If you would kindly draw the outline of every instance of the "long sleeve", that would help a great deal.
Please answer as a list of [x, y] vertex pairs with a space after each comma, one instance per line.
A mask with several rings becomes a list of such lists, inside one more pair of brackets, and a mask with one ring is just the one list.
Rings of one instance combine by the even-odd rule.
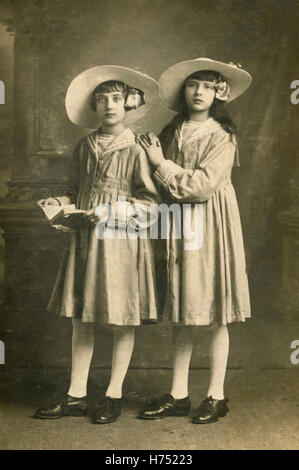
[[154, 177], [170, 195], [173, 199], [182, 202], [190, 202], [199, 203], [207, 201], [217, 189], [225, 177], [230, 174], [230, 171], [234, 164], [237, 148], [235, 140], [227, 133], [222, 132], [215, 136], [215, 140], [208, 152], [206, 156], [200, 163], [198, 169], [193, 170], [189, 169], [185, 169], [170, 160], [165, 160], [155, 172]]
[[138, 153], [135, 160], [134, 176], [135, 184], [135, 188], [133, 198], [131, 198], [131, 204], [133, 204], [133, 211], [137, 209], [137, 213], [133, 214], [133, 219], [137, 216], [139, 228], [145, 228], [155, 223], [158, 217], [158, 211], [155, 211], [161, 201], [161, 197], [156, 186], [152, 176], [152, 171], [146, 155], [143, 149], [138, 145]]
[[134, 202], [143, 202], [147, 203], [160, 202], [161, 199], [158, 191], [154, 181], [153, 180], [152, 171], [146, 155], [143, 149], [140, 147], [138, 150], [138, 155], [136, 156], [134, 172], [135, 185], [134, 196]]

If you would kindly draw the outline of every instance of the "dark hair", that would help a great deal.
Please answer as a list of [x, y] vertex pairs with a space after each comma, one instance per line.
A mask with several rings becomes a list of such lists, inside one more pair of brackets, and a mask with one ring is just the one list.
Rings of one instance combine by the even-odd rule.
[[132, 102], [132, 95], [138, 96], [138, 101], [139, 99], [138, 106], [145, 104], [144, 94], [141, 90], [128, 87], [124, 82], [113, 80], [103, 82], [96, 87], [92, 93], [90, 103], [92, 111], [96, 111], [96, 96], [98, 93], [121, 92], [123, 95], [125, 102], [124, 107], [126, 111], [130, 111], [132, 109], [136, 109], [136, 106]]
[[91, 97], [91, 109], [96, 112], [96, 94], [99, 93], [104, 93], [115, 92], [115, 91], [123, 93], [124, 98], [126, 99], [128, 91], [128, 88], [126, 84], [120, 81], [110, 80], [111, 81], [106, 81], [99, 84], [93, 91]]
[[223, 76], [218, 72], [211, 70], [202, 70], [193, 73], [186, 78], [185, 81], [185, 82], [189, 79], [193, 79], [209, 81], [214, 81], [218, 82], [221, 80], [225, 80]]
[[[225, 102], [215, 98], [213, 103], [210, 108], [209, 112], [211, 117], [221, 124], [222, 128], [230, 134], [236, 134], [237, 130], [237, 127], [230, 117]], [[180, 91], [180, 97], [182, 104], [182, 113], [184, 118], [188, 118], [188, 110], [186, 105], [184, 91], [185, 93], [185, 86], [188, 79], [193, 79], [209, 81], [214, 81], [218, 82], [222, 80], [227, 80], [218, 72], [211, 70], [203, 70], [194, 73], [188, 76], [185, 81]]]
[[226, 104], [224, 101], [218, 100], [216, 97], [210, 109], [210, 116], [220, 123], [223, 129], [232, 135], [237, 133], [237, 127], [236, 125], [229, 115]]

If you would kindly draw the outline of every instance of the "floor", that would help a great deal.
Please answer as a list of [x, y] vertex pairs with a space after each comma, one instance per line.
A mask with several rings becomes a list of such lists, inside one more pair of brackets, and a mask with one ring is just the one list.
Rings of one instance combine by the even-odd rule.
[[[129, 370], [125, 385], [125, 397], [124, 408], [119, 421], [103, 426], [97, 426], [91, 423], [90, 416], [78, 418], [70, 417], [50, 421], [31, 419], [36, 407], [43, 405], [57, 392], [67, 386], [67, 371], [63, 369], [30, 371], [16, 370], [2, 381], [0, 388], [1, 397], [0, 406], [0, 449], [34, 450], [43, 449], [73, 450], [77, 449], [132, 450], [148, 449], [155, 450], [228, 449], [299, 449], [299, 370], [295, 369], [255, 370], [247, 372], [243, 369], [228, 370], [226, 381], [226, 394], [229, 399], [230, 413], [216, 423], [204, 426], [191, 424], [189, 417], [173, 418], [147, 422], [135, 418], [138, 411], [147, 399], [157, 394], [168, 392], [171, 374], [170, 370]], [[197, 406], [205, 396], [210, 371], [202, 369], [190, 371], [190, 392], [193, 408]], [[92, 369], [89, 385], [89, 397], [92, 409], [98, 395], [104, 392], [109, 376], [109, 370]]]

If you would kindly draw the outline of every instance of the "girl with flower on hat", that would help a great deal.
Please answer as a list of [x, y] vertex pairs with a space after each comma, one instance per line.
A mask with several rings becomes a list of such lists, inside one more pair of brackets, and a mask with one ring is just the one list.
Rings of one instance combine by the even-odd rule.
[[[125, 124], [140, 118], [158, 91], [157, 83], [146, 75], [124, 67], [116, 66], [99, 66], [84, 71], [71, 82], [66, 95], [66, 111], [71, 121], [78, 126], [97, 129], [82, 138], [75, 148], [70, 168], [69, 187], [66, 196], [44, 199], [43, 204], [68, 204], [75, 203], [77, 208], [85, 210], [87, 215], [86, 222], [70, 234], [70, 240], [62, 262], [49, 304], [48, 310], [73, 319], [71, 383], [68, 392], [49, 407], [37, 410], [35, 418], [52, 419], [67, 416], [81, 416], [87, 413], [87, 380], [94, 347], [94, 323], [112, 326], [114, 335], [111, 378], [104, 398], [98, 403], [93, 421], [96, 424], [106, 424], [117, 420], [121, 412], [122, 400], [122, 386], [130, 361], [133, 349], [135, 327], [143, 322], [155, 322], [157, 318], [154, 265], [150, 238], [136, 236], [138, 226], [136, 208], [139, 203], [147, 211], [152, 203], [160, 199], [151, 177], [151, 169], [143, 149], [135, 140], [135, 135]], [[147, 230], [146, 223], [142, 230]]]
[[193, 415], [193, 423], [202, 424], [214, 422], [227, 413], [228, 409], [223, 389], [229, 348], [228, 324], [243, 321], [250, 316], [250, 303], [241, 226], [236, 196], [231, 181], [232, 168], [239, 165], [235, 126], [227, 113], [226, 104], [241, 95], [250, 85], [251, 77], [246, 71], [235, 65], [204, 58], [200, 58], [175, 64], [163, 73], [159, 81], [161, 99], [170, 108], [180, 113], [165, 127], [158, 139], [151, 133], [139, 137], [155, 171], [154, 176], [164, 194], [164, 199], [168, 204], [179, 203], [182, 208], [182, 218], [190, 216], [195, 228], [198, 215], [201, 223], [194, 235], [203, 238], [189, 248], [184, 235], [180, 240], [175, 235], [175, 219], [170, 217], [168, 238], [161, 251], [162, 255], [166, 253], [167, 288], [164, 313], [174, 325], [173, 332], [174, 353], [172, 386], [171, 393], [152, 401], [138, 416], [143, 419], [159, 419], [169, 416], [184, 416], [189, 413], [188, 380], [189, 365], [192, 351], [194, 326], [211, 325], [210, 359], [211, 375], [207, 396]]

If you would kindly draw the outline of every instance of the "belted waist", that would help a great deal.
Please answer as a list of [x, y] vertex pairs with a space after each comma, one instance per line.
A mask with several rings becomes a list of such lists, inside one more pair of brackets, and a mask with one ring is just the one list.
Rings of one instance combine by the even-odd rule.
[[110, 178], [108, 179], [104, 179], [93, 183], [92, 188], [95, 192], [100, 191], [98, 192], [105, 191], [111, 189], [119, 189], [126, 192], [131, 193], [132, 193], [134, 187], [132, 183], [128, 181], [122, 179], [114, 178]]

